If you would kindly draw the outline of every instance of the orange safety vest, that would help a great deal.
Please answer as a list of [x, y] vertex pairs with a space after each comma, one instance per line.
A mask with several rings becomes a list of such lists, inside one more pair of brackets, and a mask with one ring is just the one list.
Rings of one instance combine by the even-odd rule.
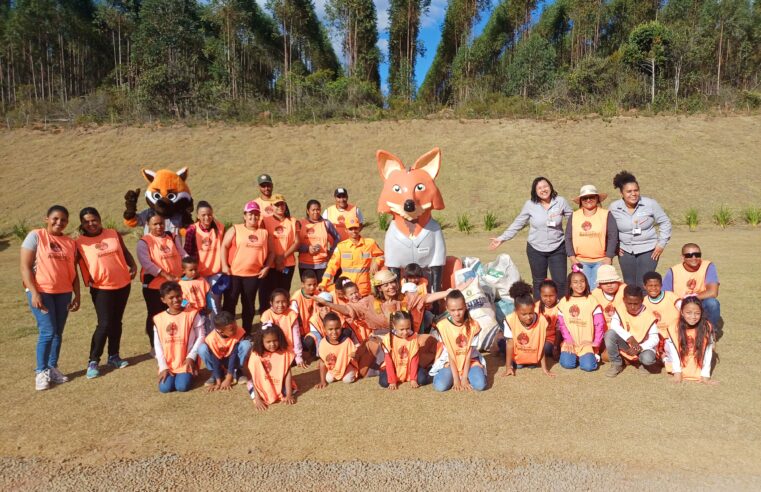
[[341, 242], [349, 238], [349, 234], [345, 224], [352, 217], [356, 218], [359, 223], [359, 219], [356, 213], [356, 207], [348, 203], [346, 211], [340, 211], [334, 204], [326, 209], [327, 218], [335, 227], [339, 235]]
[[[638, 343], [642, 343], [647, 338], [651, 327], [655, 324], [658, 325], [654, 314], [645, 307], [638, 315], [634, 316], [628, 313], [624, 306], [616, 310], [619, 318], [624, 329], [633, 336]], [[620, 355], [629, 360], [634, 361], [639, 360], [637, 355], [631, 356], [621, 350]]]
[[115, 290], [123, 288], [131, 282], [129, 270], [119, 237], [118, 232], [112, 229], [103, 229], [101, 234], [93, 237], [81, 235], [76, 239], [77, 248], [80, 254], [80, 269], [87, 278], [83, 279], [85, 284], [97, 289], [110, 290]]
[[626, 309], [623, 305], [624, 290], [626, 286], [624, 283], [620, 283], [619, 288], [611, 301], [599, 286], [591, 292], [592, 295], [601, 306], [606, 323], [606, 326], [605, 330], [607, 330], [613, 315], [618, 308]]
[[292, 295], [291, 302], [296, 302], [298, 309], [298, 315], [300, 323], [300, 329], [302, 336], [307, 334], [309, 331], [309, 321], [315, 310], [315, 303], [314, 299], [305, 297], [302, 290], [301, 289]]
[[266, 404], [273, 404], [284, 399], [283, 387], [295, 356], [291, 351], [282, 349], [275, 352], [266, 352], [260, 356], [257, 352], [252, 352], [248, 361], [248, 368], [253, 380], [254, 389]]
[[572, 224], [572, 238], [575, 255], [578, 260], [585, 262], [598, 262], [605, 258], [608, 210], [602, 208], [598, 206], [593, 216], [586, 216], [581, 208], [577, 210], [573, 213]]
[[555, 344], [557, 335], [557, 317], [558, 311], [557, 304], [550, 308], [546, 308], [545, 306], [542, 312], [542, 301], [540, 300], [535, 302], [535, 312], [538, 314], [543, 315], [547, 322], [546, 341]]
[[[307, 219], [301, 219], [296, 224], [296, 228], [300, 245], [307, 246], [307, 252], [299, 252], [299, 263], [305, 265], [314, 265], [323, 264], [327, 262], [329, 258], [328, 253], [332, 245], [333, 238], [328, 234], [326, 221], [312, 222]], [[308, 246], [319, 245], [320, 249], [317, 253], [313, 254], [308, 251]]]
[[[272, 244], [276, 255], [282, 256], [288, 248], [292, 247], [296, 240], [296, 231], [295, 220], [292, 218], [286, 218], [279, 220], [273, 216], [266, 216], [261, 221], [272, 239]], [[285, 257], [284, 262], [284, 267], [292, 267], [296, 265], [295, 253], [291, 253], [289, 256]]]
[[259, 205], [261, 218], [260, 220], [268, 216], [272, 216], [274, 213], [274, 204], [272, 200], [266, 200], [260, 196], [253, 200]]
[[571, 297], [567, 301], [564, 296], [558, 304], [558, 310], [563, 316], [564, 323], [572, 337], [575, 345], [572, 346], [564, 342], [560, 349], [581, 356], [590, 353], [594, 353], [593, 347], [594, 337], [594, 311], [600, 307], [595, 297], [590, 295], [586, 297]]
[[[326, 333], [323, 320], [320, 316], [319, 312], [315, 311], [310, 318], [308, 323], [310, 327], [314, 327], [320, 335], [324, 338], [326, 335]], [[330, 310], [339, 317], [342, 327], [346, 322], [345, 317], [340, 313]]]
[[[223, 338], [216, 329], [212, 329], [210, 333], [205, 338], [205, 343], [217, 359], [223, 359], [231, 356], [239, 343], [245, 335], [245, 330], [242, 328], [236, 325], [235, 333], [231, 336], [227, 338]], [[246, 361], [240, 361], [242, 366]]]
[[326, 337], [320, 341], [318, 352], [320, 358], [326, 366], [328, 370], [333, 376], [335, 380], [342, 380], [346, 372], [351, 368], [357, 369], [357, 364], [353, 359], [356, 349], [352, 340], [348, 337], [338, 344], [334, 345], [329, 342]]
[[202, 230], [200, 223], [195, 223], [195, 238], [197, 253], [199, 264], [199, 274], [204, 277], [207, 277], [221, 272], [221, 246], [224, 235], [224, 225], [217, 220], [213, 220], [216, 228], [211, 228], [207, 231]]
[[481, 366], [480, 362], [476, 359], [471, 358], [471, 347], [473, 339], [479, 334], [481, 329], [478, 323], [470, 317], [467, 318], [462, 326], [457, 326], [452, 322], [450, 316], [437, 322], [436, 327], [440, 335], [449, 357], [449, 364], [454, 363], [460, 375], [466, 370], [466, 364], [470, 361], [468, 368], [474, 365]]
[[[684, 331], [687, 338], [687, 353], [683, 353], [680, 342], [678, 325], [669, 329], [669, 336], [679, 355], [682, 374], [682, 378], [688, 380], [700, 380], [703, 360], [705, 352], [698, 354], [695, 353], [697, 330], [696, 328], [688, 328]], [[703, 344], [703, 350], [705, 350], [709, 343], [711, 334], [709, 331]]]
[[418, 354], [419, 350], [418, 336], [415, 333], [408, 338], [402, 338], [389, 333], [382, 337], [381, 342], [384, 348], [391, 356], [397, 378], [400, 383], [409, 381], [417, 375], [411, 375], [409, 370], [411, 362]]
[[171, 314], [166, 310], [154, 316], [153, 321], [157, 331], [165, 360], [171, 374], [185, 373], [184, 361], [187, 357], [187, 347], [189, 339], [197, 313], [197, 310], [187, 309], [177, 314]]
[[646, 295], [644, 299], [644, 303], [648, 310], [652, 312], [656, 319], [658, 325], [659, 333], [662, 338], [668, 338], [668, 334], [669, 328], [677, 325], [681, 315], [677, 305], [680, 299], [672, 292], [664, 291], [664, 296], [659, 302], [655, 303]]
[[[176, 277], [182, 276], [182, 266], [180, 253], [177, 249], [174, 236], [168, 235], [157, 237], [150, 234], [146, 234], [140, 239], [147, 244], [151, 261], [163, 271]], [[147, 288], [152, 289], [158, 289], [167, 280], [159, 274], [148, 283]], [[141, 280], [145, 285], [145, 271], [141, 268]]]
[[257, 275], [264, 266], [268, 253], [268, 233], [266, 229], [260, 228], [253, 230], [247, 229], [244, 224], [234, 224], [235, 237], [232, 245], [228, 253], [228, 261], [232, 275], [246, 277], [251, 277]]
[[206, 308], [206, 297], [210, 289], [208, 282], [202, 277], [199, 278], [188, 280], [181, 279], [179, 282], [184, 300], [188, 301], [187, 308], [196, 309], [198, 310]]
[[284, 334], [288, 344], [288, 350], [292, 351], [294, 350], [293, 327], [299, 321], [299, 315], [288, 308], [284, 313], [280, 314], [274, 313], [274, 311], [270, 308], [261, 315], [261, 323], [270, 322], [280, 327]]
[[703, 260], [699, 268], [695, 272], [691, 272], [685, 269], [682, 263], [671, 268], [673, 284], [673, 292], [678, 298], [683, 298], [689, 295], [697, 295], [702, 293], [707, 289], [706, 282], [706, 276], [707, 270], [711, 262], [707, 260]]
[[513, 357], [516, 364], [527, 365], [532, 365], [539, 364], [542, 359], [546, 338], [548, 322], [544, 316], [537, 314], [534, 323], [528, 327], [524, 326], [518, 317], [517, 313], [513, 312], [505, 320], [513, 335]]
[[[323, 277], [321, 285], [333, 283], [335, 274], [340, 267], [342, 274], [358, 286], [359, 293], [363, 297], [371, 293], [370, 268], [374, 258], [382, 257], [384, 253], [372, 238], [362, 238], [355, 244], [350, 240], [341, 241], [334, 251]], [[379, 260], [379, 267], [382, 267], [383, 261]]]
[[54, 294], [73, 292], [73, 282], [76, 274], [75, 263], [77, 246], [74, 240], [67, 236], [54, 236], [49, 234], [46, 229], [35, 229], [38, 239], [36, 252], [34, 274], [36, 283], [40, 292]]

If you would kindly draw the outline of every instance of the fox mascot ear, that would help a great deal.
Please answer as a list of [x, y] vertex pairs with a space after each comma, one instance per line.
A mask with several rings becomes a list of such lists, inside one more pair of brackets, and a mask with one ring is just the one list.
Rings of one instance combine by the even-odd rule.
[[[152, 183], [156, 176], [156, 172], [152, 170], [146, 169], [142, 169], [141, 171], [144, 177], [148, 183]], [[187, 181], [188, 176], [189, 172], [187, 167], [184, 167], [176, 172], [177, 176], [183, 181]]]
[[437, 178], [440, 168], [441, 153], [439, 148], [435, 148], [418, 158], [412, 167], [412, 169], [419, 169], [425, 171], [433, 179]]
[[181, 180], [186, 182], [189, 174], [188, 167], [184, 167], [179, 170], [175, 173], [180, 177]]
[[385, 181], [389, 177], [391, 173], [398, 170], [403, 172], [405, 168], [401, 160], [392, 154], [384, 150], [378, 150], [376, 154], [378, 169], [381, 176]]

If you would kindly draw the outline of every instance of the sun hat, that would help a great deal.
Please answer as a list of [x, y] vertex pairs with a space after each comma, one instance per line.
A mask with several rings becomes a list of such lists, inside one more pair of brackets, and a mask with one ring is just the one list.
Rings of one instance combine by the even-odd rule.
[[381, 270], [376, 273], [373, 278], [373, 285], [378, 286], [391, 282], [395, 281], [397, 279], [397, 275], [390, 270]]
[[273, 182], [271, 176], [267, 174], [261, 174], [257, 179], [257, 181], [259, 185], [266, 184], [273, 184]]
[[248, 213], [249, 212], [254, 212], [252, 211], [260, 212], [260, 207], [259, 205], [256, 201], [252, 200], [248, 202], [247, 202], [244, 207], [244, 212]]
[[603, 201], [609, 196], [605, 193], [600, 193], [594, 185], [585, 185], [581, 187], [579, 195], [572, 200], [578, 204], [581, 198], [586, 196], [597, 195], [601, 203]]
[[622, 282], [621, 278], [613, 265], [602, 265], [598, 268], [597, 275], [597, 284], [603, 283]]

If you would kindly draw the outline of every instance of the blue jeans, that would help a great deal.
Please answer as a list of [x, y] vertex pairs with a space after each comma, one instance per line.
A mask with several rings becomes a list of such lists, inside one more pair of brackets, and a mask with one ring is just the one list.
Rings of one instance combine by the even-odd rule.
[[216, 294], [211, 291], [211, 288], [215, 286], [222, 274], [218, 273], [213, 275], [205, 277], [206, 280], [209, 285], [210, 290], [207, 296], [207, 306], [210, 311], [212, 321], [213, 319], [213, 314], [217, 314], [222, 308], [222, 294]]
[[580, 262], [582, 270], [587, 279], [589, 286], [590, 290], [596, 289], [597, 285], [597, 271], [602, 264], [602, 261], [599, 262], [590, 262], [592, 263]]
[[585, 354], [580, 357], [578, 357], [573, 353], [562, 351], [560, 354], [560, 358], [559, 362], [562, 367], [566, 369], [574, 369], [578, 366], [582, 371], [589, 372], [594, 371], [598, 368], [598, 364], [594, 354], [592, 353]]
[[159, 382], [159, 391], [162, 393], [169, 393], [174, 391], [181, 392], [186, 392], [190, 390], [192, 381], [192, 374], [188, 373], [181, 373], [177, 374], [169, 374], [163, 382]]
[[[450, 390], [453, 386], [453, 379], [452, 372], [450, 367], [444, 367], [434, 376], [433, 383], [434, 390], [438, 392], [444, 392]], [[477, 391], [481, 391], [485, 390], [487, 384], [486, 375], [483, 367], [472, 365], [468, 372], [468, 380], [473, 390]]]
[[707, 298], [702, 300], [702, 306], [705, 313], [705, 316], [710, 322], [713, 326], [714, 329], [717, 329], [717, 325], [719, 321], [721, 316], [720, 303], [717, 298]]
[[72, 298], [72, 293], [52, 294], [40, 293], [42, 300], [47, 312], [32, 307], [32, 297], [31, 292], [26, 292], [27, 299], [32, 312], [36, 320], [39, 333], [36, 349], [36, 372], [38, 373], [57, 366], [61, 347], [62, 335], [68, 314], [68, 306]]
[[[417, 373], [416, 380], [419, 386], [423, 386], [430, 383], [430, 377], [428, 374], [428, 369], [419, 367]], [[387, 374], [385, 370], [381, 370], [379, 374], [378, 382], [381, 387], [386, 388], [390, 385], [389, 384]], [[444, 368], [447, 370], [449, 368]]]
[[[229, 358], [219, 360], [204, 342], [199, 346], [198, 353], [199, 357], [204, 363], [207, 368], [211, 371], [213, 376], [218, 379], [222, 379], [222, 377], [217, 377], [222, 375], [222, 362], [227, 363]], [[243, 339], [237, 344], [235, 356], [235, 368], [240, 369], [244, 367], [251, 349], [251, 341], [247, 339]]]

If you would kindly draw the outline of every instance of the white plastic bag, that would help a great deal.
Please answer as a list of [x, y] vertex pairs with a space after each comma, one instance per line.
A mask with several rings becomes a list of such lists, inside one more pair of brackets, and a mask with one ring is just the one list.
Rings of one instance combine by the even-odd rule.
[[482, 282], [490, 286], [494, 291], [497, 298], [504, 299], [510, 298], [509, 294], [509, 290], [513, 283], [520, 279], [520, 274], [517, 267], [508, 254], [500, 254], [495, 260], [487, 264], [480, 275]]
[[484, 291], [479, 283], [478, 279], [473, 278], [462, 290], [471, 318], [475, 320], [479, 325], [481, 329], [479, 336], [478, 347], [479, 351], [489, 351], [499, 330], [499, 325], [497, 321], [493, 301]]

